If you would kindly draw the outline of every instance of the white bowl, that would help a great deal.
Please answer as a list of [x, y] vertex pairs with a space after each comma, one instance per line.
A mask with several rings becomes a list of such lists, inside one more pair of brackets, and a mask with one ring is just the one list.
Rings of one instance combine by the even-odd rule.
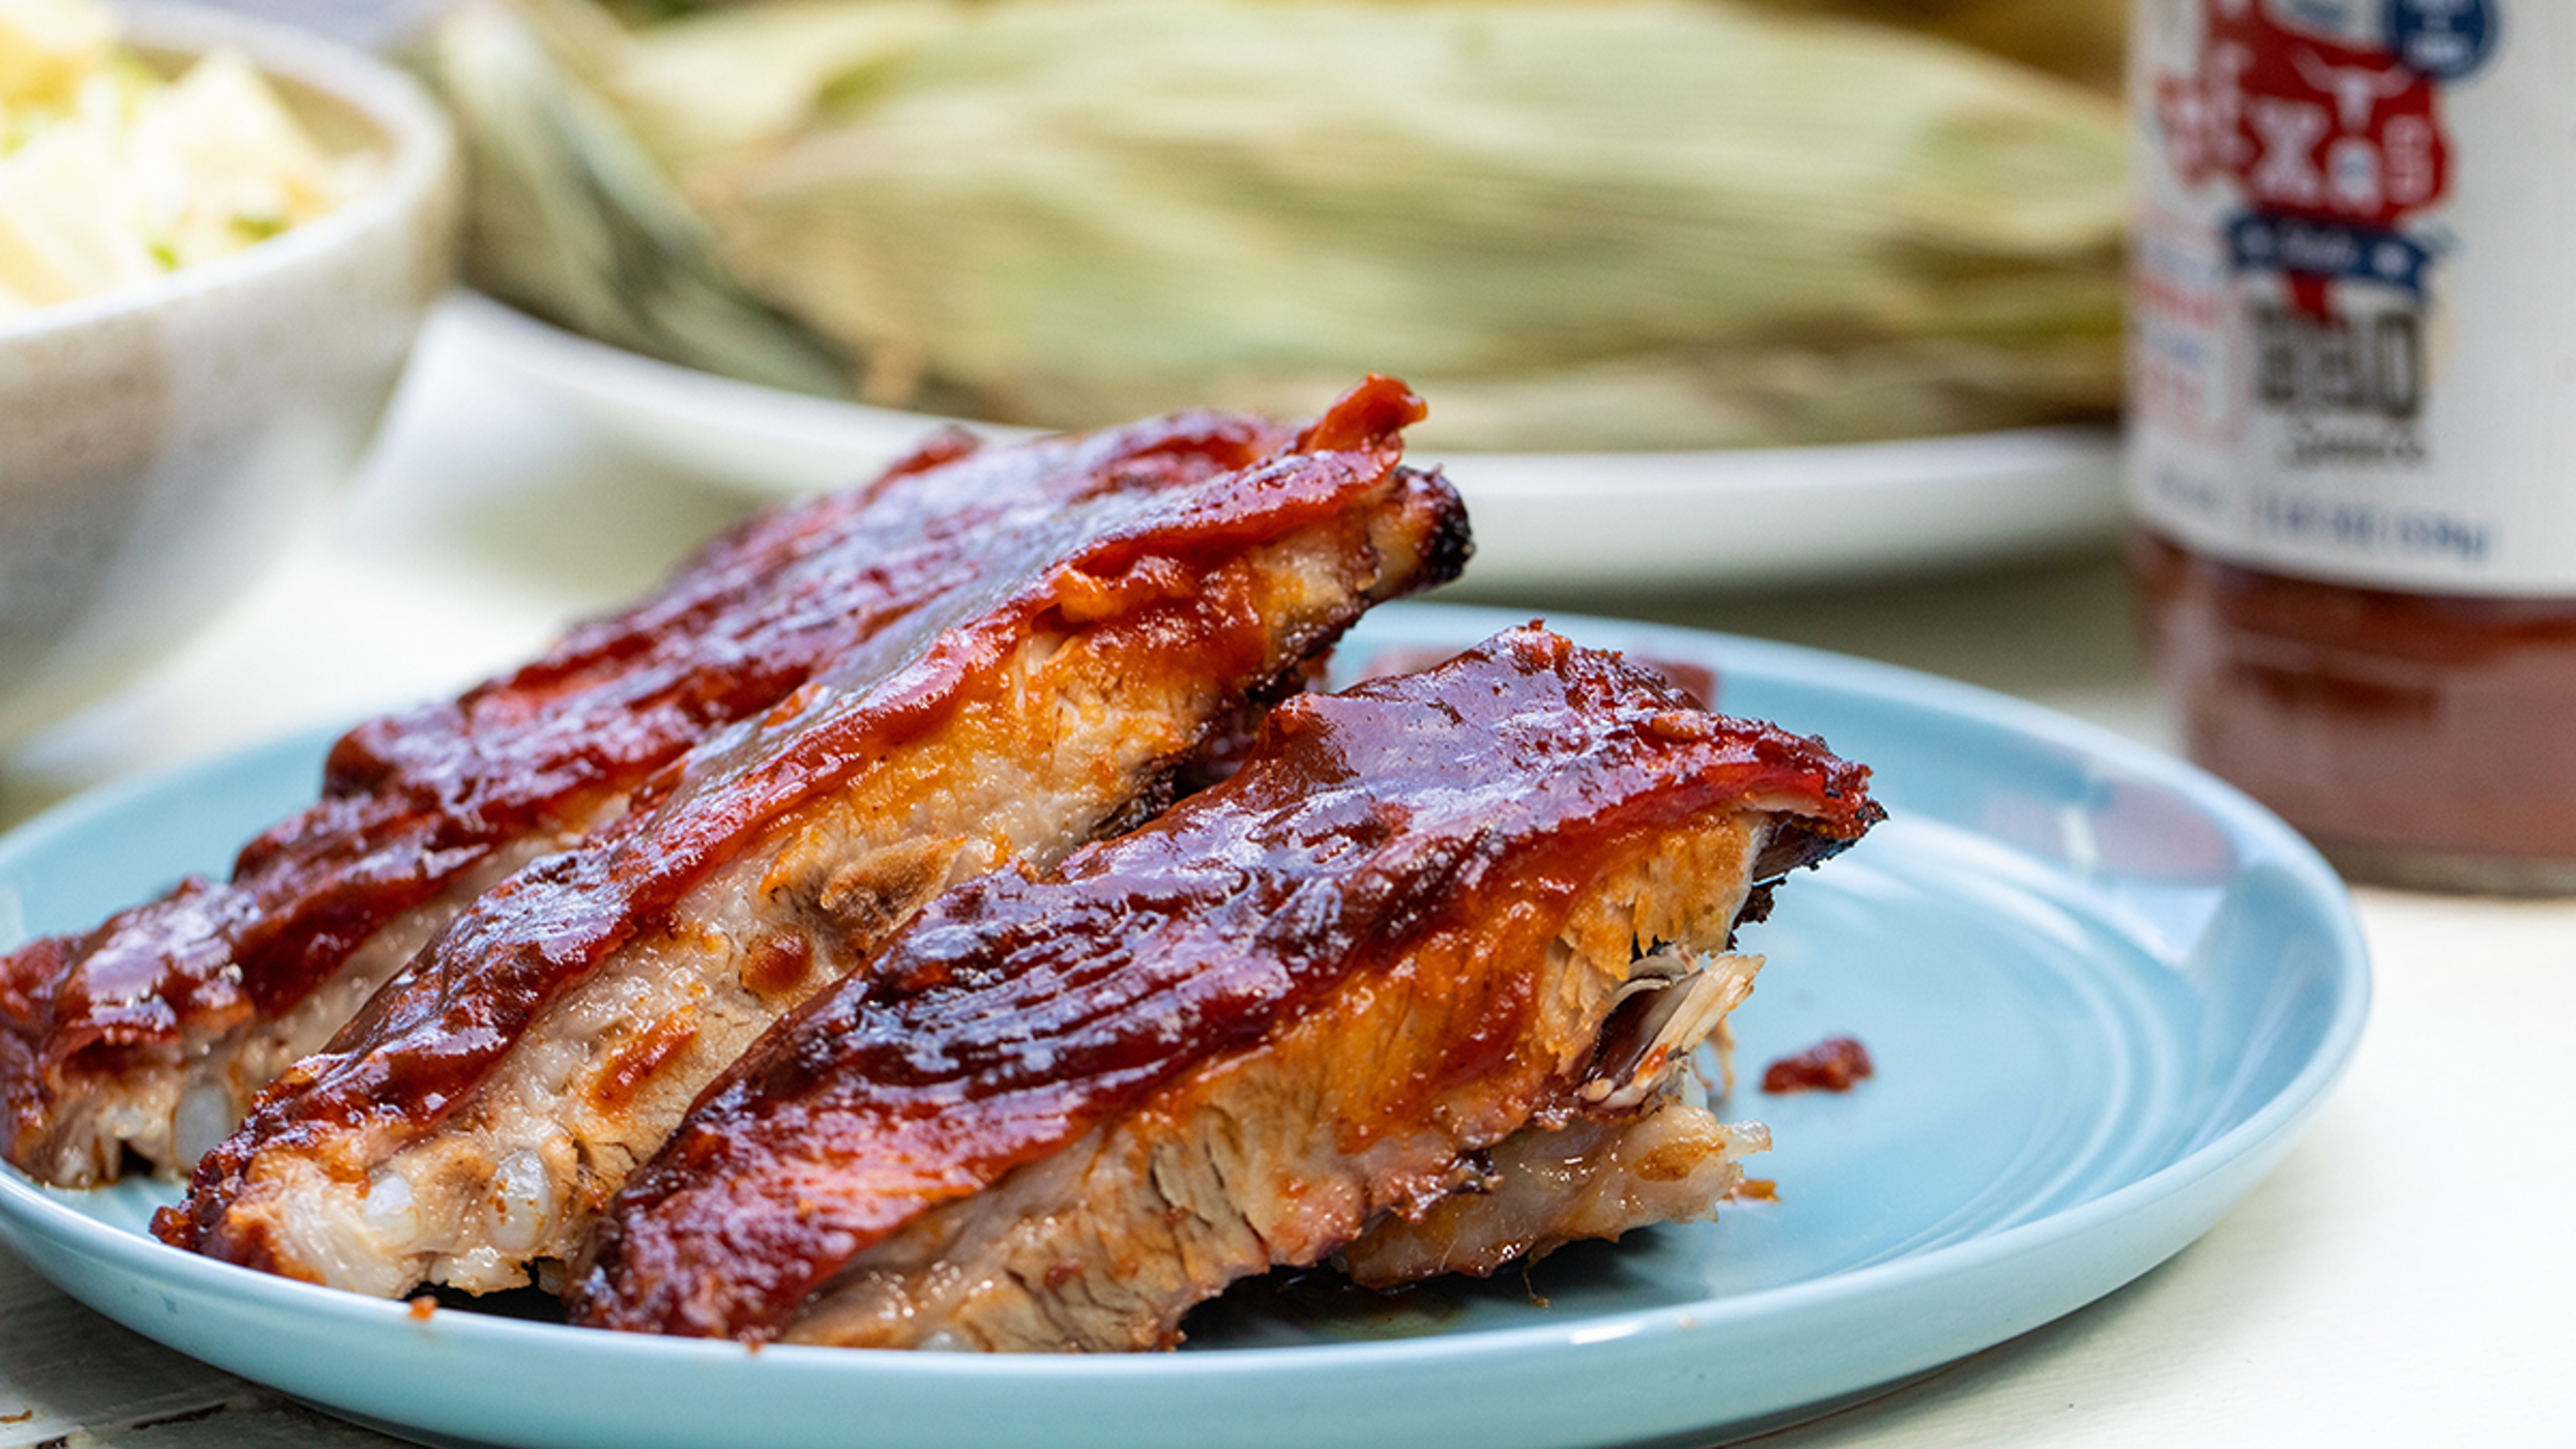
[[373, 434], [425, 312], [451, 273], [456, 212], [455, 145], [443, 115], [407, 77], [362, 54], [291, 30], [192, 5], [122, 6], [130, 43], [152, 61], [176, 66], [219, 43], [239, 49], [264, 71], [327, 149], [373, 149], [384, 158], [369, 187], [334, 211], [238, 253], [93, 296], [0, 318], [0, 742], [8, 742], [118, 684], [218, 613], [291, 541], [313, 495], [349, 474]]

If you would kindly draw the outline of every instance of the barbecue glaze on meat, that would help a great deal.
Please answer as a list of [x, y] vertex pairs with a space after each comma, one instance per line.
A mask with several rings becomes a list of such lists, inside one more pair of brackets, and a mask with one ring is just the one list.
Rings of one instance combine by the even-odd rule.
[[760, 717], [715, 735], [637, 791], [627, 811], [573, 849], [539, 860], [473, 901], [323, 1052], [294, 1066], [198, 1167], [187, 1200], [155, 1221], [165, 1241], [268, 1270], [380, 1295], [435, 1281], [481, 1291], [527, 1282], [531, 1269], [567, 1254], [633, 1167], [650, 1156], [699, 1090], [776, 1018], [865, 959], [885, 935], [942, 888], [1013, 859], [1045, 862], [1164, 803], [1163, 781], [1246, 698], [1282, 685], [1373, 601], [1453, 577], [1465, 554], [1463, 513], [1445, 482], [1400, 468], [1398, 434], [1420, 404], [1383, 378], [1356, 390], [1282, 453], [1234, 472], [1171, 482], [1149, 454], [1039, 508], [984, 510], [957, 545], [977, 561]]
[[178, 1174], [238, 1121], [253, 1095], [292, 1060], [317, 1049], [463, 905], [537, 856], [566, 847], [627, 808], [629, 792], [716, 728], [756, 715], [942, 594], [976, 586], [989, 565], [987, 542], [1067, 503], [1106, 493], [1163, 494], [1250, 466], [1288, 444], [1289, 432], [1249, 418], [1189, 414], [1077, 438], [979, 453], [961, 436], [940, 441], [868, 486], [761, 516], [703, 549], [648, 600], [572, 631], [542, 659], [458, 698], [360, 725], [330, 751], [319, 801], [249, 843], [227, 884], [195, 879], [80, 936], [37, 941], [0, 961], [0, 1154], [41, 1182], [78, 1187], [117, 1177], [127, 1151]]
[[[1509, 633], [1429, 673], [1282, 703], [1236, 775], [1130, 834], [1079, 850], [1053, 871], [1005, 871], [970, 881], [932, 902], [871, 964], [787, 1019], [712, 1087], [659, 1157], [621, 1196], [566, 1296], [575, 1321], [629, 1330], [850, 1345], [1016, 1349], [1168, 1347], [1184, 1311], [1242, 1275], [1321, 1260], [1389, 1219], [1420, 1219], [1459, 1258], [1707, 1211], [1756, 1137], [1719, 1127], [1680, 1090], [1689, 1052], [1750, 988], [1755, 961], [1727, 954], [1736, 922], [1782, 872], [1834, 853], [1878, 819], [1862, 770], [1778, 729], [1709, 716], [1648, 672], [1534, 628]], [[1589, 1161], [1601, 1194], [1552, 1218], [1438, 1225], [1443, 1203], [1545, 1176], [1549, 1148]], [[1430, 1270], [1423, 1244], [1387, 1245], [1394, 1277]], [[1669, 1177], [1691, 1196], [1627, 1189]]]

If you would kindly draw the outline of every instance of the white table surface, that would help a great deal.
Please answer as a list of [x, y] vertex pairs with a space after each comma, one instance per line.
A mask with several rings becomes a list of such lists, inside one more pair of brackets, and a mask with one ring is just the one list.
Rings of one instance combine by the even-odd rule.
[[[2357, 901], [2377, 971], [2374, 1016], [2350, 1073], [2282, 1166], [2203, 1241], [2111, 1298], [1887, 1397], [1760, 1442], [1781, 1447], [2576, 1444], [2576, 1135], [2566, 1041], [2576, 1030], [2576, 906], [2361, 892]], [[539, 399], [496, 384], [434, 327], [373, 461], [258, 589], [154, 674], [0, 761], [0, 820], [14, 820], [95, 782], [459, 687], [536, 649], [566, 621], [639, 592], [694, 542], [750, 506], [724, 489], [615, 452]], [[2120, 570], [2107, 551], [1966, 575], [1744, 596], [1515, 595], [1532, 610], [1625, 614], [1810, 643], [1943, 673], [2033, 699], [2160, 744], [2171, 737], [2146, 681]], [[98, 1318], [0, 1254], [0, 1448], [60, 1441], [161, 1446], [333, 1446], [391, 1443], [194, 1364]]]

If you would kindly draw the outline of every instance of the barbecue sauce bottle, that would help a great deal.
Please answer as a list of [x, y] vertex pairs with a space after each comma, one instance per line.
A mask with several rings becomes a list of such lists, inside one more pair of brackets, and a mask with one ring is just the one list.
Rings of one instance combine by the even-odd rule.
[[2576, 893], [2576, 4], [2566, 0], [2138, 0], [2130, 95], [2140, 141], [2132, 277], [2129, 489], [2133, 561], [2160, 670], [2194, 758], [2284, 815], [2353, 878], [2450, 889]]

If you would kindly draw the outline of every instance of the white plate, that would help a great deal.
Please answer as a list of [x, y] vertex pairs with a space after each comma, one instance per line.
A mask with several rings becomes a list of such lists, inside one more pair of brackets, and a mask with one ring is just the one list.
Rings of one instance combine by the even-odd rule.
[[[446, 1308], [430, 1313], [285, 1280], [165, 1248], [142, 1230], [170, 1189], [147, 1181], [89, 1193], [47, 1191], [0, 1167], [0, 1244], [75, 1296], [144, 1334], [240, 1374], [409, 1435], [561, 1449], [845, 1449], [1336, 1449], [1533, 1449], [1711, 1440], [1774, 1425], [1911, 1377], [2079, 1308], [2161, 1262], [2215, 1222], [2286, 1150], [2359, 1040], [2370, 986], [2344, 889], [2311, 849], [2255, 804], [2185, 764], [2026, 704], [1882, 666], [1745, 640], [1598, 620], [1558, 619], [1574, 638], [1715, 670], [1724, 707], [1781, 720], [1871, 764], [1891, 819], [1841, 859], [1790, 883], [1745, 944], [1772, 957], [1754, 998], [1733, 1016], [1745, 1078], [1726, 1110], [1769, 1121], [1777, 1144], [1754, 1171], [1780, 1182], [1778, 1201], [1563, 1253], [1485, 1284], [1447, 1280], [1391, 1301], [1246, 1287], [1191, 1319], [1189, 1352], [1088, 1358], [927, 1354], [652, 1339]], [[0, 840], [0, 893], [36, 932], [79, 928], [189, 869], [218, 868], [239, 839], [306, 798], [326, 742], [317, 734], [85, 797]], [[1750, 1084], [1763, 1062], [1840, 1031], [1865, 1041], [1879, 1073], [1851, 1094], [1760, 1095]], [[1497, 612], [1394, 605], [1368, 618], [1343, 650], [1460, 648], [1519, 618]]]
[[[1480, 594], [1533, 586], [1724, 586], [1832, 579], [1969, 564], [2107, 540], [2120, 520], [2117, 434], [2106, 428], [2067, 426], [1847, 445], [1713, 451], [1586, 454], [1454, 454], [1440, 459], [1470, 505], [1478, 547], [1470, 582]], [[476, 293], [462, 293], [448, 305], [448, 335], [469, 347], [481, 365], [506, 372], [572, 406], [613, 442], [763, 496], [791, 496], [851, 481], [899, 457], [936, 429], [956, 425], [995, 439], [1028, 436], [1027, 431], [848, 403], [749, 384], [651, 359], [547, 324]]]

